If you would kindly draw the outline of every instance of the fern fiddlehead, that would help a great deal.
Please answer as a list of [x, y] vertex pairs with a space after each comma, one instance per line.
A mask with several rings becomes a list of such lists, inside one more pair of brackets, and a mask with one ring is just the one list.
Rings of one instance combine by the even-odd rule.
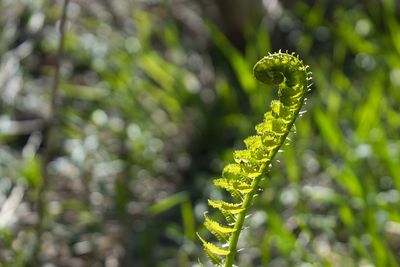
[[271, 101], [271, 111], [265, 112], [264, 121], [256, 126], [256, 135], [248, 137], [244, 141], [246, 149], [235, 151], [233, 155], [235, 163], [225, 166], [222, 173], [222, 178], [214, 179], [214, 185], [224, 189], [230, 193], [236, 202], [231, 203], [220, 200], [209, 200], [207, 205], [220, 211], [228, 223], [224, 225], [212, 219], [205, 214], [204, 226], [217, 238], [222, 245], [221, 247], [208, 242], [198, 235], [210, 260], [217, 266], [231, 267], [234, 261], [238, 239], [243, 226], [246, 215], [255, 194], [258, 189], [259, 182], [266, 173], [274, 157], [286, 139], [303, 105], [306, 93], [310, 86], [311, 74], [308, 69], [296, 55], [280, 52], [269, 54], [256, 63], [254, 67], [254, 76], [260, 81], [267, 84], [278, 86], [278, 100]]

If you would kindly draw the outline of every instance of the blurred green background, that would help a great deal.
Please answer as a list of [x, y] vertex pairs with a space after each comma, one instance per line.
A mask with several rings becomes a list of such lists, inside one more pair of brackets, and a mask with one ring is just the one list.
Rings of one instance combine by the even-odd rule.
[[[254, 133], [254, 125], [261, 120], [276, 92], [252, 78], [252, 66], [262, 55], [282, 49], [296, 52], [311, 68], [314, 83], [305, 108], [307, 112], [298, 121], [290, 143], [279, 156], [254, 203], [239, 244], [244, 250], [238, 254], [237, 265], [241, 267], [254, 266], [400, 266], [400, 2], [395, 0], [334, 1], [224, 0], [102, 0], [96, 1], [74, 0], [68, 4], [65, 44], [49, 160], [44, 160], [46, 150], [46, 128], [51, 117], [50, 90], [58, 56], [57, 49], [60, 35], [57, 27], [62, 13], [62, 1], [30, 0], [0, 0], [0, 267], [39, 266], [78, 267], [82, 266], [131, 267], [197, 266], [199, 260], [207, 262], [195, 232], [208, 235], [202, 225], [207, 199], [223, 197], [224, 193], [212, 186], [212, 179], [219, 176], [224, 165], [232, 161], [232, 151], [244, 146], [242, 139]], [[41, 198], [46, 204], [44, 213], [37, 209]], [[43, 175], [49, 176], [43, 188]]]

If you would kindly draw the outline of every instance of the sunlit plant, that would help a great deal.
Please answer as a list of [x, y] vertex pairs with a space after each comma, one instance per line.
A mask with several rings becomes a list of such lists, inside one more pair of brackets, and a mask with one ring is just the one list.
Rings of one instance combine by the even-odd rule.
[[219, 246], [208, 242], [198, 235], [204, 247], [206, 253], [214, 265], [229, 267], [233, 266], [239, 238], [246, 216], [247, 212], [258, 189], [260, 181], [267, 176], [268, 171], [275, 156], [285, 141], [299, 115], [305, 100], [305, 95], [310, 87], [310, 73], [307, 66], [294, 54], [278, 52], [264, 57], [254, 65], [254, 76], [260, 81], [266, 84], [278, 86], [278, 99], [271, 102], [271, 111], [265, 112], [264, 121], [256, 126], [256, 135], [248, 137], [244, 141], [246, 149], [238, 150], [233, 153], [234, 163], [225, 166], [222, 173], [222, 177], [214, 180], [213, 184], [229, 192], [234, 201], [228, 202], [221, 200], [208, 200], [209, 206], [220, 211], [227, 223], [220, 223], [205, 214], [204, 226], [219, 240]]

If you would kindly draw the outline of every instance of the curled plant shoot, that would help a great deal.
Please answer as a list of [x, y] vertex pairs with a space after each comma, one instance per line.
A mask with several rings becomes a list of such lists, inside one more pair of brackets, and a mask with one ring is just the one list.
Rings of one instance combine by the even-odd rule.
[[213, 180], [214, 185], [224, 189], [230, 193], [235, 202], [231, 203], [220, 200], [208, 200], [209, 206], [220, 211], [227, 222], [224, 224], [216, 221], [205, 214], [204, 225], [220, 242], [220, 246], [207, 242], [198, 234], [207, 255], [214, 265], [229, 267], [233, 266], [234, 261], [237, 250], [237, 244], [248, 210], [251, 205], [253, 197], [258, 190], [260, 181], [267, 173], [276, 154], [284, 143], [305, 101], [305, 95], [310, 87], [311, 73], [306, 65], [294, 54], [280, 52], [269, 54], [257, 62], [254, 67], [254, 77], [265, 84], [278, 86], [278, 100], [273, 100], [270, 105], [271, 110], [265, 113], [263, 122], [255, 126], [256, 135], [248, 137], [244, 141], [246, 149], [233, 152], [234, 163], [224, 167], [221, 178]]

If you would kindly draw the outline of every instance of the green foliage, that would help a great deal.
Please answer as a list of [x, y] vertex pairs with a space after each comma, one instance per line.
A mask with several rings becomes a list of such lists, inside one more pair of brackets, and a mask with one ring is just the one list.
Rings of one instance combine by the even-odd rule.
[[[256, 126], [257, 135], [248, 137], [244, 141], [247, 149], [234, 151], [233, 156], [236, 163], [227, 165], [223, 171], [223, 178], [214, 180], [215, 185], [228, 191], [238, 203], [231, 203], [220, 200], [208, 200], [208, 205], [213, 208], [218, 209], [223, 215], [229, 226], [224, 226], [205, 215], [204, 225], [228, 250], [222, 249], [206, 241], [199, 236], [204, 246], [206, 253], [212, 262], [218, 266], [224, 265], [228, 267], [232, 267], [235, 256], [237, 244], [243, 225], [245, 217], [255, 194], [259, 187], [260, 180], [266, 174], [275, 155], [285, 141], [303, 105], [305, 94], [310, 86], [309, 82], [310, 78], [307, 68], [294, 54], [280, 53], [267, 55], [254, 65], [254, 76], [261, 82], [272, 85], [277, 85], [279, 100], [271, 101], [271, 111], [264, 114], [264, 121]], [[218, 256], [226, 256], [224, 260]]]
[[[241, 267], [268, 266], [350, 266], [398, 267], [400, 263], [400, 109], [400, 10], [396, 0], [299, 1], [219, 1], [160, 1], [71, 1], [68, 18], [65, 55], [62, 60], [60, 93], [57, 102], [58, 121], [55, 126], [54, 153], [48, 166], [42, 165], [51, 83], [57, 56], [58, 28], [62, 1], [2, 0], [0, 7], [0, 266], [32, 267], [33, 247], [37, 244], [34, 233], [39, 220], [45, 222], [45, 241], [41, 244], [40, 265], [69, 266], [96, 266], [111, 265], [143, 267], [196, 266], [199, 260], [207, 261], [196, 236], [197, 231], [206, 240], [223, 249], [232, 228], [218, 209], [210, 208], [206, 216], [218, 225], [203, 217], [208, 199], [224, 199], [226, 203], [241, 203], [258, 172], [246, 173], [238, 166], [254, 164], [251, 155], [263, 156], [263, 150], [248, 150], [262, 143], [275, 144], [273, 135], [260, 138], [256, 133], [266, 130], [262, 124], [254, 130], [275, 92], [266, 89], [252, 77], [251, 65], [267, 51], [282, 48], [298, 52], [313, 71], [314, 88], [307, 96], [310, 100], [305, 109], [313, 111], [297, 121], [289, 146], [282, 146], [268, 171], [268, 179], [262, 179], [240, 235], [238, 246], [247, 250], [236, 255], [235, 263]], [[43, 171], [51, 174], [47, 192], [48, 210], [42, 218], [38, 215], [36, 201]], [[271, 113], [286, 113], [280, 102], [271, 102]], [[212, 236], [203, 222], [218, 230]], [[217, 255], [216, 261], [224, 259], [225, 255]]]

